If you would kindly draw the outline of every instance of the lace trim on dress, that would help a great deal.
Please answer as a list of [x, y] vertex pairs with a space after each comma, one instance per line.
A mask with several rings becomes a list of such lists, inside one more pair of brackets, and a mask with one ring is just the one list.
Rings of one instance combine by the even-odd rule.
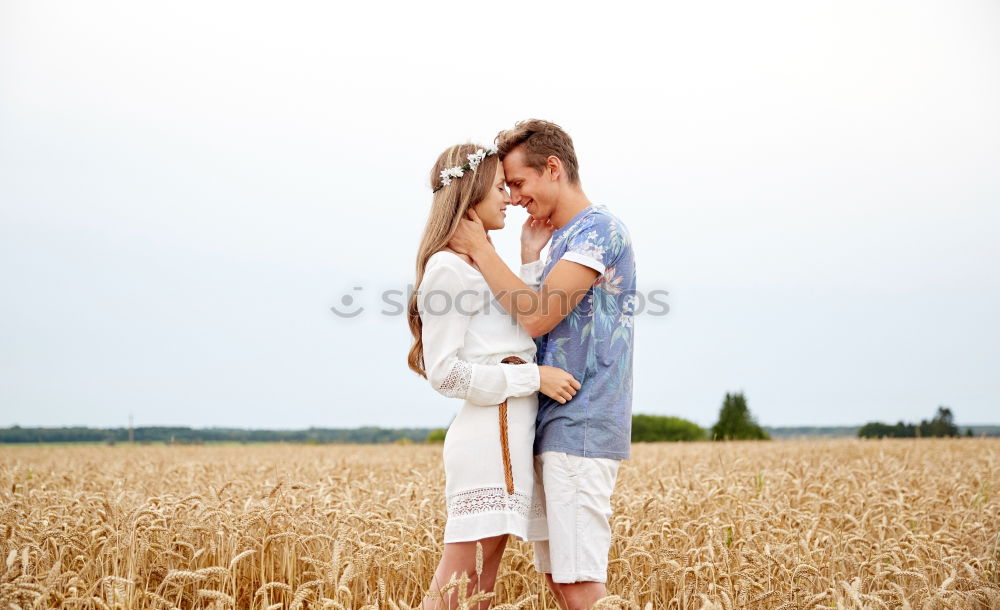
[[468, 393], [472, 375], [472, 366], [462, 360], [458, 360], [451, 368], [445, 378], [440, 387], [440, 392], [447, 397], [454, 398], [464, 398]]
[[468, 490], [454, 494], [448, 498], [447, 505], [448, 517], [459, 517], [494, 512], [512, 512], [526, 519], [544, 518], [545, 514], [543, 505], [531, 496], [517, 491], [513, 494], [508, 494], [504, 487], [488, 487]]

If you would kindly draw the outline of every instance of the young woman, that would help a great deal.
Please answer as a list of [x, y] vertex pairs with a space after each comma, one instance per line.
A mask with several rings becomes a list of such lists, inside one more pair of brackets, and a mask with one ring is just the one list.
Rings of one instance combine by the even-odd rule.
[[[580, 383], [564, 370], [535, 364], [535, 342], [495, 301], [484, 278], [469, 258], [446, 247], [460, 220], [473, 208], [487, 230], [503, 229], [509, 200], [502, 166], [494, 150], [463, 143], [449, 148], [440, 155], [431, 174], [433, 202], [417, 256], [415, 291], [409, 302], [408, 319], [414, 342], [408, 357], [409, 368], [429, 380], [436, 392], [465, 401], [446, 434], [443, 451], [446, 480], [447, 519], [444, 535], [444, 552], [422, 606], [426, 610], [457, 607], [454, 587], [446, 596], [439, 593], [453, 575], [470, 577], [469, 594], [492, 591], [508, 536], [512, 534], [526, 541], [547, 540], [543, 491], [533, 469], [533, 446], [538, 390], [564, 404], [580, 389]], [[540, 229], [526, 222], [521, 243], [540, 251], [551, 235], [551, 229]], [[482, 545], [481, 573], [476, 573], [477, 542]], [[489, 608], [489, 599], [479, 604], [479, 609]]]

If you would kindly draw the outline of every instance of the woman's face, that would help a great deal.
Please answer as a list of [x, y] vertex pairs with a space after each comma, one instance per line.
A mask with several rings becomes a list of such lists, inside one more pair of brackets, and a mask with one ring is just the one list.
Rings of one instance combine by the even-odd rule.
[[510, 203], [510, 196], [506, 189], [504, 172], [502, 163], [498, 163], [493, 183], [486, 197], [472, 208], [482, 221], [485, 229], [490, 230], [503, 229], [505, 222], [505, 210]]

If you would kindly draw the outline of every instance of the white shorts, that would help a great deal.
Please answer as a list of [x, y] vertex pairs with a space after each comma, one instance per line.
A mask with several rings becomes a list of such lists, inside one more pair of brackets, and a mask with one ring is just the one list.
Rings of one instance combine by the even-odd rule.
[[541, 481], [547, 516], [549, 540], [534, 542], [534, 564], [538, 572], [551, 574], [555, 583], [594, 582], [605, 583], [611, 539], [610, 518], [612, 514], [610, 500], [615, 484], [620, 461], [615, 459], [582, 457], [561, 452], [547, 451], [534, 457], [536, 479]]

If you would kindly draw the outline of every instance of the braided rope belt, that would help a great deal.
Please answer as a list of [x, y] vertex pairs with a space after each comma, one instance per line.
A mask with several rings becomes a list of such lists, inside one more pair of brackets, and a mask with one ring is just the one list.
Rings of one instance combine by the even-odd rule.
[[[506, 487], [508, 495], [514, 494], [514, 485], [509, 446], [507, 407], [507, 398], [499, 406], [498, 417], [499, 421], [501, 449]], [[527, 364], [527, 362], [521, 358], [516, 356], [509, 356], [500, 361], [503, 364]]]

